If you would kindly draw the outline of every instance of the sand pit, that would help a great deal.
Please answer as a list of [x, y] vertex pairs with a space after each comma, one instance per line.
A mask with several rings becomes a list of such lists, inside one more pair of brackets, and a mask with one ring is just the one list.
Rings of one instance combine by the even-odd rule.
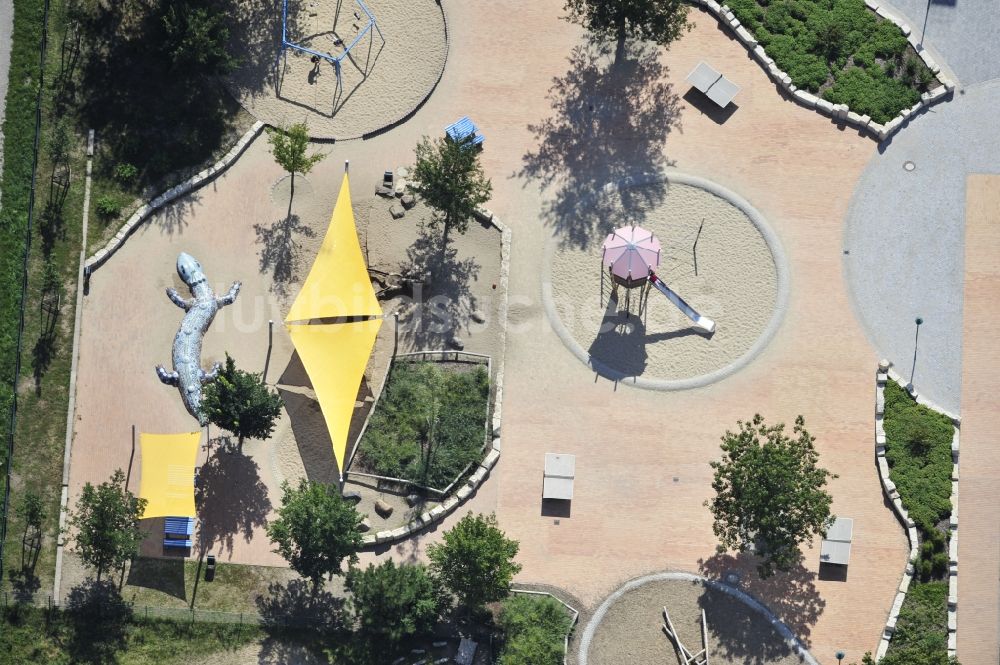
[[706, 611], [708, 630], [709, 662], [717, 664], [789, 665], [815, 662], [808, 653], [789, 643], [765, 614], [742, 599], [729, 593], [719, 583], [707, 583], [694, 575], [662, 574], [631, 582], [618, 597], [612, 596], [597, 611], [585, 630], [580, 647], [579, 662], [583, 665], [601, 665], [682, 663], [672, 643], [662, 629], [662, 607], [667, 606], [673, 624], [685, 646], [695, 652], [701, 649], [701, 610]]
[[[703, 315], [715, 320], [717, 328], [713, 335], [703, 334], [658, 291], [649, 291], [644, 311], [639, 315], [640, 289], [618, 289], [617, 300], [611, 298], [611, 282], [601, 271], [601, 236], [584, 248], [551, 242], [547, 256], [551, 289], [543, 290], [549, 315], [558, 319], [556, 329], [570, 348], [602, 375], [644, 387], [670, 389], [693, 387], [719, 379], [746, 363], [763, 347], [780, 322], [784, 289], [787, 284], [780, 251], [763, 222], [751, 207], [717, 186], [679, 174], [668, 179], [663, 195], [652, 195], [643, 188], [663, 188], [662, 181], [651, 185], [633, 185], [619, 190], [611, 228], [632, 221], [653, 232], [662, 243], [659, 277]], [[691, 251], [697, 237], [697, 253]]]
[[[281, 3], [245, 0], [241, 3], [242, 13], [233, 24], [234, 51], [242, 56], [241, 66], [230, 76], [228, 85], [247, 110], [259, 120], [278, 127], [305, 120], [314, 139], [354, 139], [402, 121], [429, 96], [443, 73], [448, 51], [446, 28], [442, 7], [433, 0], [366, 0], [366, 5], [376, 19], [378, 28], [365, 33], [342, 62], [340, 84], [333, 63], [321, 59], [314, 63], [309, 53], [281, 47]], [[304, 48], [338, 57], [364, 30], [368, 18], [354, 0], [289, 0], [288, 38]]]

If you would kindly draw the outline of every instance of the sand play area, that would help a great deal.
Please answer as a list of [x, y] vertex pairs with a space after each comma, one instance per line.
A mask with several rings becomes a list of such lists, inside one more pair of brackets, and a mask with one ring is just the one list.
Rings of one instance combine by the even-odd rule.
[[433, 0], [367, 0], [365, 5], [375, 18], [377, 27], [365, 32], [369, 17], [356, 0], [288, 0], [287, 40], [313, 52], [338, 57], [360, 36], [340, 65], [340, 82], [333, 62], [290, 47], [281, 48], [282, 2], [266, 3], [259, 0], [247, 0], [241, 4], [245, 14], [235, 22], [234, 35], [245, 57], [228, 82], [231, 90], [251, 114], [270, 125], [279, 127], [305, 120], [313, 138], [342, 140], [360, 137], [403, 120], [429, 96], [443, 73], [448, 50], [443, 8]]
[[646, 194], [642, 188], [663, 188], [663, 183], [621, 188], [613, 227], [634, 223], [654, 233], [662, 245], [657, 275], [694, 308], [717, 323], [715, 334], [706, 334], [693, 327], [691, 321], [661, 294], [653, 289], [642, 297], [643, 288], [617, 289], [617, 298], [612, 293], [612, 284], [601, 264], [601, 237], [585, 247], [550, 244], [551, 304], [566, 333], [599, 372], [617, 380], [632, 377], [655, 380], [678, 381], [714, 374], [745, 357], [772, 322], [779, 293], [779, 273], [772, 251], [761, 230], [746, 213], [732, 202], [698, 186], [668, 180], [664, 194]]
[[[663, 620], [662, 607], [667, 606], [672, 623], [685, 647], [696, 654], [702, 648], [701, 611], [705, 610], [708, 629], [709, 662], [736, 665], [790, 665], [807, 662], [795, 653], [765, 615], [733, 596], [698, 581], [675, 579], [654, 579], [628, 591], [611, 603], [602, 619], [598, 610], [596, 628], [591, 621], [586, 630], [593, 631], [587, 654], [581, 654], [579, 662], [588, 665], [659, 665], [669, 663], [683, 663], [672, 642], [662, 628]], [[580, 648], [588, 646], [585, 636]]]

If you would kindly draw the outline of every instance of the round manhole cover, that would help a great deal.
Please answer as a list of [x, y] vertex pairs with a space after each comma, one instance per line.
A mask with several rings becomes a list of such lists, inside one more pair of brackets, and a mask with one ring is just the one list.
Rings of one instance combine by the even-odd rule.
[[916, 166], [914, 162], [909, 160], [904, 162], [903, 167], [905, 171], [911, 172], [915, 170]]

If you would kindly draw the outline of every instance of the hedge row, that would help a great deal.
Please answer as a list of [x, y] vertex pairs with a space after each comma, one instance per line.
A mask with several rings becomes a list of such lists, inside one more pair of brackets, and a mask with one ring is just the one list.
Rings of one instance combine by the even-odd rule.
[[852, 110], [883, 124], [914, 104], [935, 80], [934, 75], [910, 48], [908, 40], [895, 23], [880, 18], [866, 7], [863, 0], [726, 0], [736, 17], [750, 30], [779, 68], [790, 76], [794, 85], [820, 95], [830, 102], [847, 104]]

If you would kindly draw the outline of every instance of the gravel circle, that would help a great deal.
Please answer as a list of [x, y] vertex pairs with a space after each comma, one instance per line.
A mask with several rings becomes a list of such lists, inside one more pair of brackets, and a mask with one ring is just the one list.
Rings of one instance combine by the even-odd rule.
[[600, 606], [586, 626], [580, 645], [578, 661], [581, 665], [618, 665], [628, 663], [637, 665], [681, 662], [673, 644], [664, 631], [662, 607], [667, 606], [672, 623], [686, 648], [695, 653], [702, 649], [701, 612], [705, 611], [708, 630], [709, 662], [719, 664], [790, 665], [804, 663], [815, 665], [816, 661], [783, 624], [754, 599], [728, 586], [687, 573], [661, 573], [634, 580], [618, 590]]
[[[244, 59], [228, 80], [229, 88], [245, 108], [257, 119], [275, 127], [306, 121], [313, 139], [340, 140], [357, 138], [386, 128], [408, 117], [430, 95], [443, 73], [448, 51], [446, 24], [442, 6], [433, 0], [366, 0], [366, 5], [375, 18], [380, 34], [374, 30], [361, 38], [341, 65], [342, 84], [339, 88], [333, 63], [323, 60], [313, 64], [311, 54], [288, 48], [281, 50], [281, 4], [257, 0], [241, 0], [242, 15], [235, 21], [234, 42]], [[320, 53], [339, 55], [367, 25], [367, 17], [356, 2], [345, 0], [289, 0], [288, 40]]]
[[[788, 286], [787, 268], [778, 240], [750, 204], [713, 183], [682, 174], [672, 174], [664, 180], [619, 185], [618, 219], [632, 219], [655, 234], [662, 246], [658, 276], [703, 315], [715, 320], [717, 327], [713, 336], [700, 333], [678, 309], [657, 292], [649, 292], [644, 313], [638, 316], [640, 289], [619, 289], [618, 302], [610, 301], [610, 281], [602, 271], [600, 243], [583, 248], [550, 240], [546, 252], [547, 275], [543, 283], [543, 301], [558, 333], [576, 355], [603, 376], [642, 387], [667, 390], [696, 387], [721, 379], [748, 363], [768, 342], [783, 318]], [[644, 189], [663, 191], [662, 195], [647, 193]]]

